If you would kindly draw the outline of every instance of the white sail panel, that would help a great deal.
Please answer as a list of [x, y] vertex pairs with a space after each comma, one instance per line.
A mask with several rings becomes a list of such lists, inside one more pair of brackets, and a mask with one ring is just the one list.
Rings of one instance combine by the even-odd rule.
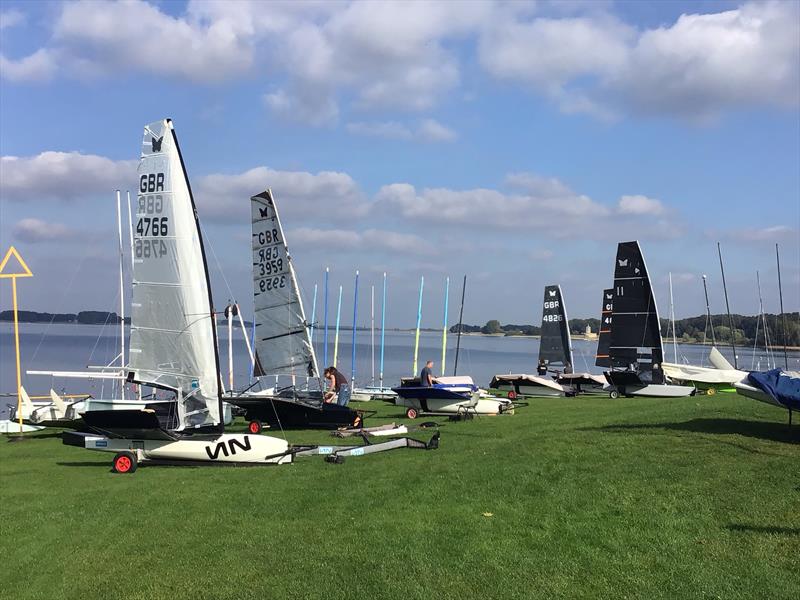
[[318, 376], [318, 370], [294, 270], [286, 244], [278, 213], [271, 191], [266, 191], [251, 198], [252, 230], [252, 246], [256, 340], [256, 376], [273, 375]]
[[179, 429], [216, 425], [221, 422], [219, 374], [212, 304], [203, 249], [194, 204], [171, 121], [163, 120], [145, 126], [138, 173], [139, 187], [134, 233], [134, 257], [129, 376], [136, 382], [176, 390], [178, 399]]

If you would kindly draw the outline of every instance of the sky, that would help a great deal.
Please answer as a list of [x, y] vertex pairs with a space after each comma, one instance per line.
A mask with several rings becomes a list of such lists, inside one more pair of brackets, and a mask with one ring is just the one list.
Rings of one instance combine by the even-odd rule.
[[[599, 317], [602, 288], [611, 286], [617, 241], [640, 240], [663, 317], [669, 312], [669, 273], [673, 280], [675, 313], [679, 318], [705, 313], [701, 275], [707, 274], [712, 312], [725, 311], [716, 242], [721, 242], [732, 312], [758, 312], [757, 271], [766, 312], [778, 312], [775, 243], [780, 245], [785, 309], [798, 311], [800, 296], [800, 5], [796, 2], [252, 2], [222, 1], [4, 2], [0, 13], [0, 248], [14, 244], [35, 274], [19, 283], [20, 308], [39, 311], [115, 310], [119, 294], [115, 189], [135, 191], [142, 125], [169, 116], [174, 122], [202, 222], [217, 309], [234, 299], [252, 313], [249, 197], [269, 187], [274, 191], [309, 313], [317, 284], [321, 317], [323, 270], [331, 269], [331, 303], [343, 285], [343, 322], [352, 322], [354, 271], [360, 270], [359, 323], [369, 321], [370, 290], [388, 272], [387, 327], [414, 326], [420, 275], [426, 277], [422, 325], [441, 325], [445, 278], [451, 278], [450, 323], [456, 320], [462, 275], [468, 275], [464, 322], [538, 323], [543, 286], [561, 283], [570, 317]], [[1, 285], [0, 308], [10, 307], [10, 286]]]

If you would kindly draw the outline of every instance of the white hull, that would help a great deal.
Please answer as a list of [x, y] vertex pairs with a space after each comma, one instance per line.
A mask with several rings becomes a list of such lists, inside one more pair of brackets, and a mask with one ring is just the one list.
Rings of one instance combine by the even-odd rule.
[[[518, 394], [522, 396], [545, 397], [561, 397], [565, 395], [565, 393], [563, 389], [558, 390], [548, 386], [528, 384], [517, 386], [519, 390]], [[505, 384], [501, 384], [497, 389], [506, 393], [516, 391], [515, 385]]]
[[694, 382], [707, 385], [728, 385], [732, 386], [746, 378], [748, 373], [734, 369], [721, 369], [710, 367], [703, 367], [691, 365], [686, 365], [664, 362], [662, 366], [664, 372], [670, 379], [681, 382]]
[[686, 397], [694, 394], [696, 390], [693, 386], [685, 386], [662, 384], [650, 384], [643, 387], [624, 390], [626, 395], [642, 397], [652, 397], [673, 398]]
[[740, 395], [765, 403], [782, 408], [787, 408], [771, 396], [762, 390], [744, 382], [738, 382], [735, 384], [736, 392]]
[[466, 398], [462, 401], [435, 399], [426, 399], [427, 411], [423, 406], [422, 402], [417, 399], [397, 397], [395, 401], [395, 405], [415, 409], [420, 414], [450, 414], [469, 413], [481, 415], [494, 415], [502, 413], [512, 404], [507, 400], [486, 395], [476, 392], [470, 398]]
[[283, 464], [292, 462], [292, 454], [287, 454], [289, 447], [285, 440], [269, 436], [242, 434], [221, 434], [213, 437], [191, 438], [174, 440], [142, 440], [111, 438], [89, 435], [84, 436], [85, 448], [93, 450], [116, 453], [126, 451], [134, 452], [140, 462], [149, 460], [224, 463]]
[[20, 426], [19, 422], [7, 419], [5, 420], [0, 420], [0, 434], [30, 433], [42, 430], [44, 426], [36, 426], [24, 423]]

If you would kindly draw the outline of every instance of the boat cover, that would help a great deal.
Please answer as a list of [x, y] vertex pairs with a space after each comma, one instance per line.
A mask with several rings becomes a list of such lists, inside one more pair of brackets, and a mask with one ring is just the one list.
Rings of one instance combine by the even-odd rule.
[[773, 398], [782, 405], [790, 409], [796, 410], [800, 410], [800, 373], [791, 371], [786, 373], [780, 369], [775, 369], [764, 372], [751, 372], [747, 379], [750, 384], [762, 390]]
[[562, 392], [564, 391], [563, 386], [548, 378], [534, 375], [522, 374], [502, 374], [494, 376], [490, 386], [492, 388], [496, 388], [503, 384], [526, 384], [537, 385], [550, 388]]

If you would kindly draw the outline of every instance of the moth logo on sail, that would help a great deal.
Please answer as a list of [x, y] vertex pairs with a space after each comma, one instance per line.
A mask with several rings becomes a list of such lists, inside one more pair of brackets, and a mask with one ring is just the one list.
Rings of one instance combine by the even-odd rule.
[[267, 218], [270, 216], [269, 213], [269, 207], [265, 207], [263, 208], [259, 208], [259, 212], [261, 217], [263, 218]]
[[164, 191], [164, 173], [151, 173], [141, 175], [140, 180], [140, 192], [144, 193], [160, 191]]
[[549, 293], [550, 297], [556, 297], [557, 291], [555, 290], [549, 290]]
[[618, 263], [620, 267], [627, 267], [629, 262], [629, 260], [627, 259], [618, 259]]
[[161, 152], [162, 146], [162, 144], [164, 136], [158, 137], [160, 138], [151, 137], [152, 152]]
[[252, 447], [249, 438], [246, 434], [241, 442], [238, 438], [232, 438], [226, 442], [224, 440], [214, 445], [207, 445], [205, 449], [210, 460], [215, 460], [219, 458], [221, 453], [222, 457], [235, 456], [239, 450], [244, 451], [249, 451]]

